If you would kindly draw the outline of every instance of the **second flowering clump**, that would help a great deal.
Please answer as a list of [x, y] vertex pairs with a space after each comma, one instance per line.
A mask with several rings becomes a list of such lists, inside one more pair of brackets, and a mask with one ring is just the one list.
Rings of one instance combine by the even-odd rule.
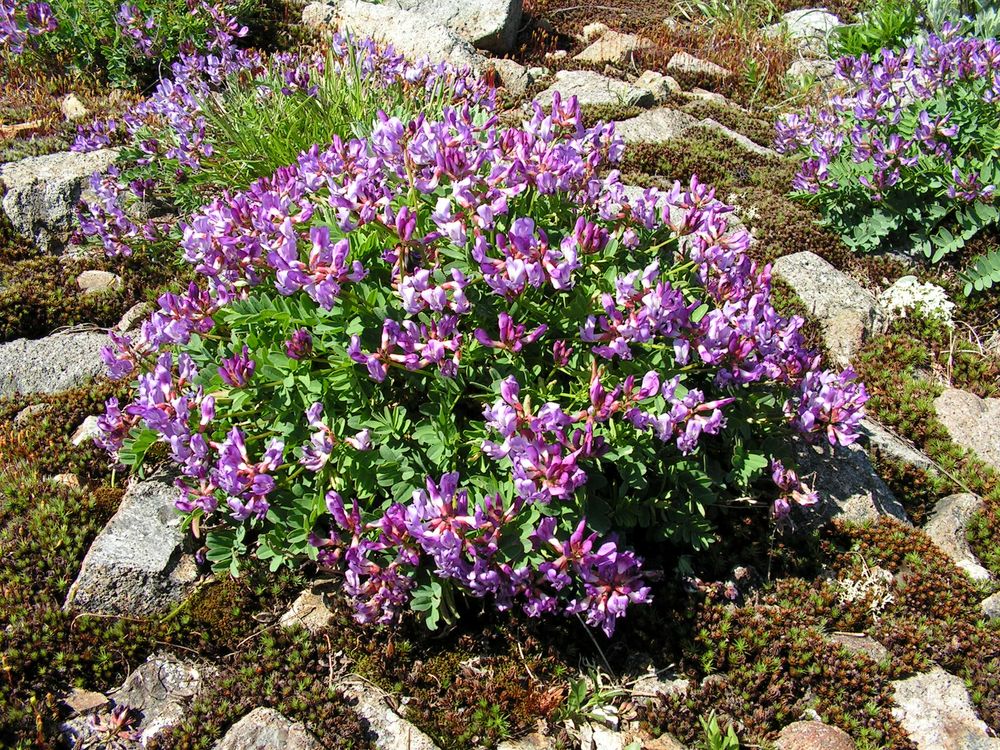
[[[488, 598], [501, 608], [519, 606], [530, 614], [578, 614], [610, 635], [626, 608], [650, 599], [635, 543], [654, 554], [666, 542], [703, 547], [712, 541], [716, 502], [758, 494], [787, 432], [843, 444], [852, 441], [866, 393], [849, 375], [822, 371], [818, 357], [804, 348], [798, 319], [784, 320], [770, 304], [770, 273], [747, 258], [748, 234], [730, 227], [726, 207], [698, 180], [629, 202], [615, 172], [603, 176], [623, 149], [610, 124], [584, 129], [576, 103], [555, 100], [550, 114], [539, 108], [522, 128], [501, 128], [489, 111], [448, 107], [439, 121], [381, 116], [369, 139], [336, 140], [243, 192], [214, 201], [184, 229], [183, 252], [204, 276], [204, 286], [164, 300], [138, 336], [122, 339], [106, 354], [116, 374], [138, 376], [135, 402], [109, 405], [101, 440], [125, 462], [137, 463], [150, 444], [164, 442], [181, 475], [182, 507], [207, 535], [208, 556], [220, 567], [236, 567], [242, 549], [276, 564], [311, 559], [340, 572], [361, 621], [388, 621], [409, 605], [433, 623], [455, 613], [456, 594]], [[788, 468], [777, 462], [778, 514], [816, 499]]]

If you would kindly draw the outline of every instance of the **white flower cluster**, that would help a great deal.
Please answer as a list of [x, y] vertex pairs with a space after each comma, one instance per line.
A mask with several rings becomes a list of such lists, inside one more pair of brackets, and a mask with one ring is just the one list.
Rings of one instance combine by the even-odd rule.
[[948, 299], [946, 291], [941, 287], [931, 283], [922, 283], [914, 276], [903, 276], [879, 295], [878, 304], [882, 318], [888, 322], [896, 318], [905, 318], [909, 311], [919, 309], [925, 316], [938, 319], [950, 326], [953, 326], [952, 311], [956, 305]]

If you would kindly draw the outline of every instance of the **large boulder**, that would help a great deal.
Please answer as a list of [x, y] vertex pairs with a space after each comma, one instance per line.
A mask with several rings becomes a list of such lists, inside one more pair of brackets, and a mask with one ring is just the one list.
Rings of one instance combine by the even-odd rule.
[[106, 334], [94, 332], [64, 332], [36, 340], [22, 339], [0, 344], [0, 397], [9, 396], [16, 394], [54, 393], [81, 385], [104, 371], [104, 365], [100, 354], [101, 348], [110, 344]]
[[301, 722], [293, 722], [274, 709], [263, 707], [259, 707], [247, 714], [229, 729], [223, 738], [214, 745], [213, 750], [318, 750], [322, 746]]
[[963, 447], [975, 452], [985, 462], [1000, 470], [1000, 398], [981, 398], [975, 394], [955, 388], [948, 388], [935, 400], [934, 405], [938, 418], [945, 426], [953, 441]]
[[57, 252], [61, 250], [73, 226], [76, 207], [80, 200], [91, 195], [89, 180], [92, 174], [106, 171], [116, 160], [118, 153], [117, 149], [104, 149], [87, 153], [65, 152], [35, 157], [0, 165], [0, 192], [3, 192], [2, 207], [12, 226], [22, 236], [33, 239], [42, 251]]
[[616, 132], [623, 138], [626, 143], [662, 143], [680, 136], [690, 128], [698, 124], [696, 118], [684, 112], [666, 107], [660, 107], [641, 113], [636, 117], [616, 123]]
[[192, 556], [184, 554], [182, 547], [184, 535], [180, 527], [180, 516], [174, 507], [179, 491], [169, 476], [158, 476], [133, 484], [127, 491], [116, 514], [94, 541], [67, 596], [66, 607], [88, 612], [124, 616], [151, 616], [170, 610], [185, 599], [197, 585], [198, 573]]
[[651, 106], [654, 101], [654, 96], [650, 91], [617, 79], [610, 78], [591, 71], [570, 71], [564, 70], [556, 73], [554, 83], [535, 98], [544, 106], [551, 104], [554, 93], [558, 91], [564, 100], [576, 95], [581, 106]]
[[835, 363], [841, 366], [847, 366], [871, 330], [876, 314], [875, 297], [857, 282], [818, 256], [807, 250], [778, 258], [773, 265], [774, 274], [790, 285], [809, 311], [820, 323], [825, 343]]
[[933, 513], [924, 527], [924, 531], [947, 556], [959, 567], [966, 571], [975, 580], [987, 580], [992, 576], [978, 561], [972, 551], [966, 536], [968, 524], [975, 513], [983, 508], [982, 500], [976, 495], [969, 493], [959, 493], [942, 498], [936, 505]]
[[397, 52], [412, 60], [428, 57], [432, 62], [446, 61], [458, 66], [468, 66], [480, 73], [488, 67], [486, 58], [478, 53], [473, 46], [450, 29], [416, 12], [399, 7], [356, 0], [336, 0], [332, 2], [312, 2], [305, 6], [302, 18], [305, 25], [314, 28], [335, 27], [359, 37], [370, 37], [381, 43], [392, 45]]
[[893, 714], [918, 750], [1000, 750], [1000, 739], [991, 736], [988, 727], [977, 715], [963, 680], [936, 667], [929, 672], [893, 683], [895, 705]]
[[886, 514], [905, 523], [909, 523], [905, 510], [889, 488], [875, 471], [866, 452], [859, 445], [841, 446], [831, 446], [825, 442], [812, 444], [799, 441], [795, 444], [798, 474], [819, 494], [820, 504], [817, 510], [822, 519], [841, 519], [857, 523], [873, 521]]
[[514, 47], [522, 14], [523, 0], [390, 0], [384, 4], [416, 13], [431, 22], [447, 28], [475, 47], [500, 55], [510, 52]]

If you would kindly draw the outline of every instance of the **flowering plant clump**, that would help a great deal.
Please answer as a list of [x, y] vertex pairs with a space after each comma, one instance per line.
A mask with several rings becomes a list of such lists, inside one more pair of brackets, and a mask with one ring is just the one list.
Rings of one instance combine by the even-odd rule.
[[[924, 43], [898, 52], [885, 49], [877, 59], [866, 55], [843, 58], [837, 63], [836, 76], [847, 89], [823, 107], [785, 116], [778, 124], [776, 146], [780, 152], [798, 154], [803, 162], [793, 184], [798, 196], [818, 204], [826, 220], [852, 248], [862, 251], [895, 248], [936, 261], [958, 250], [979, 231], [996, 223], [1000, 213], [994, 204], [996, 185], [1000, 178], [1000, 44], [994, 39], [963, 38], [948, 24], [940, 36], [931, 34]], [[966, 272], [966, 294], [1000, 280], [1000, 256], [975, 260]]]
[[216, 568], [238, 571], [240, 556], [252, 552], [276, 566], [309, 559], [341, 572], [360, 621], [388, 622], [407, 606], [424, 614], [430, 626], [454, 614], [455, 594], [491, 598], [500, 609], [518, 605], [531, 615], [578, 614], [610, 634], [628, 606], [651, 596], [632, 543], [673, 541], [703, 547], [712, 540], [711, 507], [722, 499], [755, 496], [754, 483], [772, 478], [777, 486], [776, 516], [817, 499], [782, 458], [787, 432], [843, 444], [852, 442], [867, 394], [851, 374], [821, 370], [819, 357], [803, 348], [799, 319], [779, 317], [770, 302], [770, 273], [747, 257], [749, 235], [729, 225], [727, 208], [699, 181], [664, 192], [649, 190], [631, 202], [611, 166], [623, 150], [612, 124], [583, 128], [577, 104], [555, 99], [549, 115], [539, 106], [524, 127], [503, 129], [468, 106], [444, 109], [441, 118], [406, 121], [381, 114], [367, 139], [336, 139], [236, 195], [223, 195], [186, 223], [181, 247], [206, 282], [160, 298], [160, 308], [135, 336], [115, 335], [116, 347], [104, 352], [113, 378], [137, 377], [135, 397], [128, 405], [109, 400], [99, 439], [123, 463], [136, 466], [155, 443], [165, 444], [180, 473], [181, 508], [205, 542]]
[[421, 112], [438, 114], [444, 106], [463, 101], [485, 110], [492, 109], [496, 93], [468, 71], [422, 61], [410, 63], [390, 48], [378, 48], [370, 39], [354, 41], [335, 33], [327, 42], [326, 50], [312, 54], [267, 54], [236, 48], [235, 41], [245, 32], [233, 18], [224, 16], [216, 7], [216, 22], [208, 52], [186, 54], [172, 66], [172, 77], [162, 80], [148, 99], [117, 120], [100, 121], [81, 129], [72, 149], [87, 152], [125, 141], [119, 166], [90, 180], [96, 199], [84, 205], [80, 217], [82, 234], [100, 242], [109, 256], [128, 255], [140, 244], [163, 240], [173, 230], [170, 222], [149, 219], [152, 205], [170, 212], [188, 213], [222, 191], [238, 189], [288, 163], [314, 143], [327, 143], [335, 136], [366, 135], [379, 110], [410, 120]]
[[157, 78], [161, 64], [198, 51], [204, 52], [216, 43], [214, 35], [220, 21], [236, 8], [194, 0], [60, 0], [22, 3], [17, 0], [1, 0], [0, 5], [0, 55], [7, 54], [39, 68], [70, 65], [79, 71], [101, 76], [113, 83], [126, 85], [149, 82]]

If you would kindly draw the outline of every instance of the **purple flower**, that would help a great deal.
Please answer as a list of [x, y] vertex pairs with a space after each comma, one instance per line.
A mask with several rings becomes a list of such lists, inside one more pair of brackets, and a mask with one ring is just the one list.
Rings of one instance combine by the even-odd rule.
[[245, 387], [251, 378], [256, 368], [256, 363], [250, 356], [248, 347], [244, 345], [241, 352], [228, 358], [223, 359], [218, 371], [220, 376], [225, 383], [235, 388]]
[[300, 360], [309, 356], [312, 352], [312, 337], [307, 329], [298, 329], [293, 332], [291, 338], [285, 342], [285, 350], [288, 357], [294, 360]]

